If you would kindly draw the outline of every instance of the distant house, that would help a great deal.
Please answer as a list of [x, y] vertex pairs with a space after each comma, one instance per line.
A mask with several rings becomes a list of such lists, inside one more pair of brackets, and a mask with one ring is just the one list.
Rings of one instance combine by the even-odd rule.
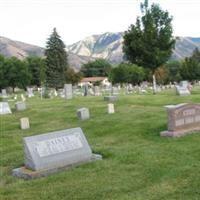
[[109, 86], [111, 84], [108, 80], [108, 77], [86, 77], [84, 78], [80, 81], [79, 86], [83, 87], [82, 86], [87, 84], [89, 85], [93, 85], [98, 82], [99, 83], [101, 84], [99, 85], [105, 86]]

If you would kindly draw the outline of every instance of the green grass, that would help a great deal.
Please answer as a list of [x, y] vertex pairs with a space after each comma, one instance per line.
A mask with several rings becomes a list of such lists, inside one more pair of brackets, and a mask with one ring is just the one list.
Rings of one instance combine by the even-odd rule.
[[[185, 97], [177, 97], [172, 90], [153, 95], [140, 95], [120, 96], [118, 101], [115, 104], [116, 113], [111, 115], [106, 114], [106, 108], [107, 104], [103, 101], [103, 97], [79, 97], [66, 101], [63, 99], [46, 99], [40, 100], [38, 96], [27, 100], [27, 111], [15, 112], [13, 102], [10, 103], [13, 110], [13, 115], [0, 116], [0, 196], [0, 200], [74, 200], [102, 200], [106, 199], [113, 200], [200, 200], [200, 134], [193, 134], [180, 138], [163, 138], [159, 136], [160, 131], [167, 130], [167, 116], [164, 105], [169, 104], [176, 104], [186, 102], [200, 102], [200, 88], [195, 88], [191, 96]], [[44, 178], [28, 181], [16, 178], [11, 176], [12, 169], [23, 165], [23, 154], [22, 137], [33, 135], [74, 127], [80, 127], [82, 128], [93, 151], [103, 155], [103, 160], [79, 166], [70, 170], [57, 173]], [[90, 110], [91, 118], [86, 121], [78, 121], [76, 115], [76, 110], [81, 107], [88, 107]], [[19, 125], [19, 119], [22, 117], [29, 117], [31, 128], [28, 130], [20, 130]]]

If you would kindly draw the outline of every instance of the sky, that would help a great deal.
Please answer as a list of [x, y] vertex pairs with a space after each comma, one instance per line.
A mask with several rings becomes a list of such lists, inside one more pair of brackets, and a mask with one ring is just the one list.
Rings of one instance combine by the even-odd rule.
[[[20, 41], [40, 46], [45, 47], [46, 42], [54, 27], [56, 27], [59, 34], [66, 45], [74, 43], [88, 36], [96, 34], [101, 34], [107, 32], [122, 32], [128, 29], [130, 25], [135, 23], [136, 17], [140, 15], [140, 4], [144, 0], [0, 0], [0, 35], [11, 39]], [[200, 0], [149, 0], [150, 3], [159, 3], [163, 10], [167, 10], [173, 17], [173, 22], [174, 36], [183, 36], [200, 37]]]

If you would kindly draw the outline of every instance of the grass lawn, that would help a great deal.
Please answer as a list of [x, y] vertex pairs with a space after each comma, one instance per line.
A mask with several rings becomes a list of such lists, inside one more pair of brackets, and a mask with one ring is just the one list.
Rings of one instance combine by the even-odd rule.
[[[13, 102], [9, 102], [13, 111], [12, 115], [0, 116], [0, 200], [82, 200], [102, 200], [106, 199], [111, 200], [200, 200], [200, 134], [193, 134], [180, 138], [163, 138], [159, 136], [160, 131], [167, 130], [167, 116], [164, 105], [171, 104], [176, 104], [186, 102], [200, 102], [200, 88], [195, 88], [191, 96], [185, 97], [179, 97], [171, 90], [160, 93], [156, 95], [140, 95], [120, 96], [115, 105], [116, 114], [107, 115], [106, 108], [107, 104], [103, 101], [103, 97], [76, 97], [72, 100], [57, 99], [49, 99], [41, 100], [36, 96], [27, 100], [27, 111], [15, 112]], [[103, 155], [103, 160], [92, 163], [85, 164], [67, 171], [60, 172], [47, 177], [29, 181], [22, 180], [11, 176], [12, 169], [22, 166], [24, 161], [23, 154], [22, 137], [33, 135], [74, 127], [81, 127], [93, 151]], [[90, 110], [91, 118], [86, 121], [78, 121], [76, 115], [76, 110], [81, 107], [88, 107]], [[22, 117], [29, 117], [31, 128], [28, 130], [20, 130], [19, 125], [19, 119]]]

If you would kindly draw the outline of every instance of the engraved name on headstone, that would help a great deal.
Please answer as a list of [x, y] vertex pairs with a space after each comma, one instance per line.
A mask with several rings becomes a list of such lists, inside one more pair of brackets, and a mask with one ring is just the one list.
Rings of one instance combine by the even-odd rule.
[[176, 105], [172, 105], [166, 106], [168, 115], [168, 131], [161, 132], [161, 136], [178, 136], [185, 135], [185, 134], [193, 132], [198, 131], [200, 130], [200, 104], [180, 104]]

